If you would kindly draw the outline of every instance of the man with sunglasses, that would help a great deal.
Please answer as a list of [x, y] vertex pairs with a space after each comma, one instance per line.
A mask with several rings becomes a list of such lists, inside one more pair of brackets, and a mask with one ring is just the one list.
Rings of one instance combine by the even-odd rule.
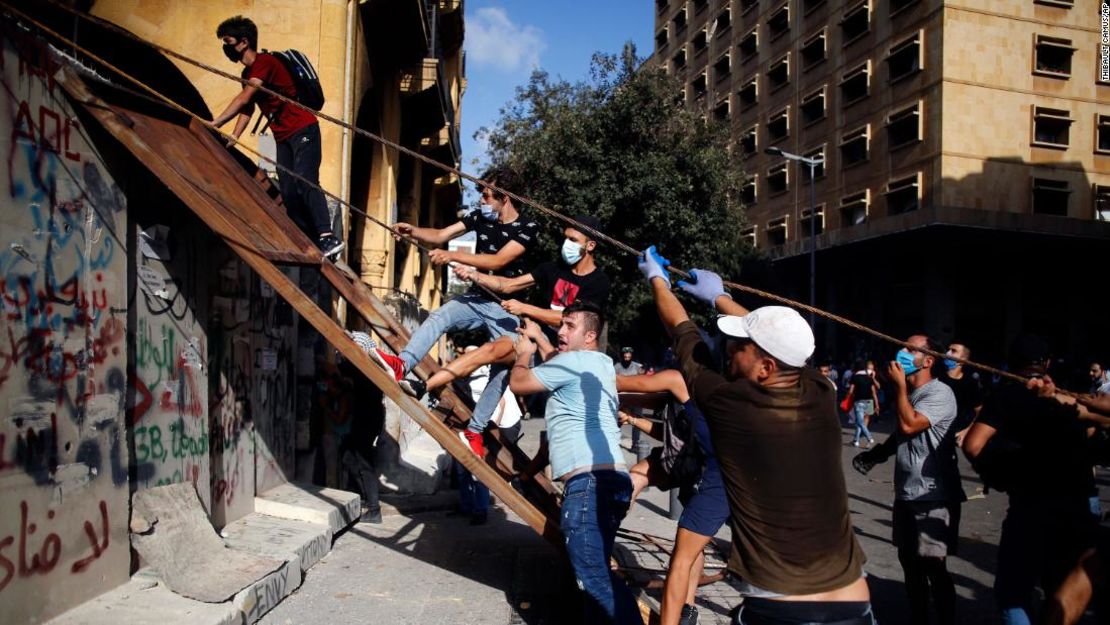
[[[519, 277], [527, 271], [526, 254], [535, 246], [539, 236], [539, 225], [516, 206], [509, 195], [482, 185], [479, 210], [464, 215], [460, 221], [443, 228], [418, 227], [402, 222], [395, 224], [398, 241], [402, 234], [428, 245], [439, 246], [468, 232], [476, 232], [476, 249], [474, 253], [459, 250], [433, 249], [428, 255], [434, 265], [454, 263], [473, 267], [480, 272], [509, 279]], [[484, 327], [490, 332], [491, 340], [514, 335], [520, 320], [501, 306], [499, 302], [485, 290], [476, 285], [468, 291], [453, 298], [431, 313], [413, 334], [400, 356], [404, 363], [404, 373], [409, 374], [443, 334], [453, 331], [472, 330]], [[507, 168], [493, 168], [482, 175], [482, 182], [515, 193], [519, 191], [520, 183], [515, 173]], [[422, 381], [409, 378], [402, 381], [402, 387], [411, 395], [421, 397], [426, 387]]]
[[805, 363], [815, 349], [812, 329], [796, 311], [777, 305], [749, 311], [725, 294], [720, 277], [706, 270], [691, 270], [691, 280], [677, 283], [680, 288], [722, 313], [716, 324], [726, 337], [725, 375], [714, 370], [710, 349], [672, 290], [665, 267], [669, 263], [651, 247], [640, 256], [639, 268], [649, 281], [661, 320], [675, 340], [676, 359], [694, 400], [706, 419], [724, 481], [733, 538], [729, 569], [741, 579], [741, 593], [746, 597], [733, 622], [743, 625], [821, 623], [868, 625], [873, 623], [869, 592], [862, 568], [865, 557], [853, 533], [841, 460], [841, 438], [834, 384]]

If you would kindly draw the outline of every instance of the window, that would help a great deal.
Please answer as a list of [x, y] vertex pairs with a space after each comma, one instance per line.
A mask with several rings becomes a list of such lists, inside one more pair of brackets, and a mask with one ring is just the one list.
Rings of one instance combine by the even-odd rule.
[[1095, 152], [1102, 154], [1110, 154], [1110, 115], [1106, 115], [1096, 114], [1096, 127]]
[[789, 73], [789, 52], [781, 58], [770, 65], [767, 74], [768, 81], [771, 92], [789, 83], [790, 78]]
[[753, 126], [742, 134], [740, 142], [744, 155], [756, 154], [758, 148], [757, 143], [757, 126]]
[[[817, 159], [822, 161], [813, 168], [814, 179], [820, 180], [825, 177], [825, 146], [821, 146], [802, 155], [810, 159]], [[798, 163], [802, 173], [800, 178], [805, 182], [809, 182], [811, 178], [809, 165], [802, 163]]]
[[1065, 78], [1071, 75], [1072, 57], [1076, 49], [1072, 44], [1071, 40], [1037, 35], [1035, 42], [1035, 61], [1034, 74]]
[[679, 70], [685, 68], [686, 64], [686, 53], [685, 49], [681, 49], [677, 52], [676, 52], [672, 58], [672, 68], [675, 70]]
[[657, 33], [655, 37], [655, 41], [656, 49], [660, 50], [664, 49], [667, 45], [668, 41], [668, 32], [666, 26], [662, 30]]
[[740, 237], [742, 241], [747, 242], [750, 246], [755, 247], [757, 242], [757, 230], [756, 226], [750, 226], [740, 231]]
[[656, 7], [658, 13], [665, 13], [669, 5], [669, 0], [656, 0]]
[[823, 29], [802, 43], [801, 54], [803, 71], [807, 70], [824, 61], [827, 55], [826, 35], [826, 31]]
[[1094, 185], [1093, 189], [1094, 209], [1094, 219], [1101, 221], [1110, 221], [1110, 186]]
[[758, 26], [746, 34], [741, 40], [738, 45], [742, 62], [747, 60], [756, 56], [758, 52]]
[[808, 14], [819, 7], [825, 4], [827, 0], [803, 0], [802, 4], [803, 6], [803, 14]]
[[826, 87], [822, 86], [821, 88], [803, 97], [800, 104], [801, 121], [804, 126], [814, 123], [826, 117]]
[[707, 91], [707, 84], [706, 73], [702, 72], [691, 82], [690, 87], [691, 94], [694, 99], [704, 96]]
[[885, 121], [888, 135], [888, 149], [892, 150], [921, 140], [922, 136], [921, 125], [921, 103], [919, 102], [911, 106], [890, 114]]
[[782, 217], [769, 222], [767, 226], [767, 231], [768, 243], [773, 246], [779, 246], [785, 244], [787, 237], [787, 217]]
[[1069, 111], [1039, 107], [1034, 107], [1033, 134], [1033, 145], [1042, 147], [1065, 148], [1069, 145], [1070, 126], [1073, 121], [1070, 117]]
[[740, 0], [740, 6], [742, 14], [746, 13], [757, 6], [758, 6], [759, 0]]
[[705, 29], [701, 29], [694, 37], [691, 41], [692, 50], [695, 57], [704, 52], [707, 47], [707, 34]]
[[676, 35], [682, 32], [685, 28], [687, 24], [687, 17], [686, 8], [681, 8], [672, 19], [673, 29]]
[[1034, 0], [1034, 4], [1040, 4], [1062, 8], [1069, 9], [1074, 6], [1074, 0]]
[[807, 208], [802, 209], [798, 223], [798, 231], [800, 237], [805, 237], [818, 235], [823, 233], [824, 229], [824, 204], [816, 205], [816, 209], [812, 212], [816, 214], [816, 219], [812, 224], [810, 219], [811, 209]]
[[772, 40], [780, 36], [789, 31], [790, 26], [789, 4], [785, 2], [768, 17], [767, 23]]
[[758, 103], [758, 75], [754, 75], [739, 88], [737, 93], [740, 101], [740, 109], [744, 110], [753, 106]]
[[719, 35], [731, 26], [731, 11], [727, 8], [720, 12], [715, 19], [715, 36]]
[[865, 190], [849, 195], [842, 197], [840, 201], [841, 223], [846, 226], [857, 225], [866, 222], [869, 213], [870, 199], [870, 189]]
[[920, 174], [916, 173], [910, 176], [889, 182], [886, 187], [887, 215], [897, 215], [918, 209], [920, 204]]
[[846, 47], [870, 31], [870, 11], [869, 0], [864, 0], [846, 11], [840, 23], [842, 34], [843, 45]]
[[846, 107], [865, 98], [869, 95], [870, 77], [870, 59], [864, 63], [846, 72], [841, 81], [840, 86], [842, 106]]
[[921, 0], [890, 0], [890, 13], [891, 17], [915, 4], [916, 4]]
[[920, 71], [922, 66], [921, 30], [911, 36], [893, 45], [890, 49], [886, 59], [888, 70], [888, 82], [893, 83]]
[[1061, 216], [1068, 216], [1068, 203], [1071, 192], [1067, 181], [1038, 178], [1032, 178], [1032, 213], [1039, 214]]
[[694, 9], [694, 13], [697, 14], [706, 9], [708, 5], [708, 0], [694, 0], [693, 5]]
[[839, 146], [842, 169], [867, 161], [869, 158], [870, 125], [868, 124], [843, 135]]
[[727, 53], [719, 58], [713, 66], [715, 82], [719, 82], [729, 77], [731, 68], [730, 55]]
[[769, 118], [767, 124], [768, 135], [771, 143], [786, 138], [789, 134], [789, 125], [788, 121], [789, 117], [789, 106]]
[[784, 162], [768, 170], [767, 175], [767, 182], [768, 190], [771, 195], [775, 195], [784, 192], [788, 190], [788, 172], [787, 163]]
[[744, 205], [754, 205], [757, 201], [757, 176], [750, 176], [744, 183], [741, 188], [741, 200]]
[[717, 103], [713, 111], [713, 116], [715, 120], [722, 122], [727, 121], [730, 115], [729, 104], [727, 96], [726, 98]]

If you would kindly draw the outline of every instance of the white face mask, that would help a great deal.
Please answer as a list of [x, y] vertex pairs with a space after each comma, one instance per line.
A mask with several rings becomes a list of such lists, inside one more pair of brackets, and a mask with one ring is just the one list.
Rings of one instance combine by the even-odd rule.
[[583, 246], [569, 239], [565, 239], [561, 249], [561, 253], [563, 260], [569, 264], [573, 265], [580, 261], [583, 255]]

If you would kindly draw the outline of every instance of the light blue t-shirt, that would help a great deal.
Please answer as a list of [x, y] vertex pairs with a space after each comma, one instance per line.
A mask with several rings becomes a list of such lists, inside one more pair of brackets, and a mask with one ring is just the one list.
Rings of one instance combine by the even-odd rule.
[[624, 459], [619, 446], [620, 435], [617, 416], [618, 402], [615, 371], [611, 360], [604, 353], [588, 350], [580, 350], [560, 353], [550, 360], [532, 370], [537, 379], [551, 392], [545, 409], [550, 462], [553, 476], [559, 477], [580, 468], [598, 465], [617, 465], [619, 469], [624, 467]]

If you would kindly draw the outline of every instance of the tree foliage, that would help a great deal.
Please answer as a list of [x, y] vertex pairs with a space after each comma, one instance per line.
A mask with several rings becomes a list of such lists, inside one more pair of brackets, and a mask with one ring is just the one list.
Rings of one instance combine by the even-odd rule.
[[[595, 54], [589, 79], [573, 84], [536, 70], [526, 86], [518, 87], [515, 99], [503, 108], [495, 128], [478, 131], [487, 135], [492, 163], [510, 165], [523, 176], [522, 194], [568, 215], [590, 214], [601, 220], [604, 232], [641, 250], [654, 243], [679, 268], [709, 268], [726, 275], [737, 275], [742, 261], [754, 253], [739, 237], [745, 221], [738, 199], [743, 176], [737, 160], [729, 157], [727, 125], [705, 121], [702, 116], [682, 106], [682, 85], [659, 69], [642, 64], [630, 43], [620, 55]], [[637, 270], [634, 257], [602, 243], [597, 259], [614, 282], [609, 311], [612, 331], [625, 336], [636, 330], [637, 319], [648, 307], [650, 294]], [[556, 258], [562, 224], [551, 223], [540, 249], [541, 258]]]

